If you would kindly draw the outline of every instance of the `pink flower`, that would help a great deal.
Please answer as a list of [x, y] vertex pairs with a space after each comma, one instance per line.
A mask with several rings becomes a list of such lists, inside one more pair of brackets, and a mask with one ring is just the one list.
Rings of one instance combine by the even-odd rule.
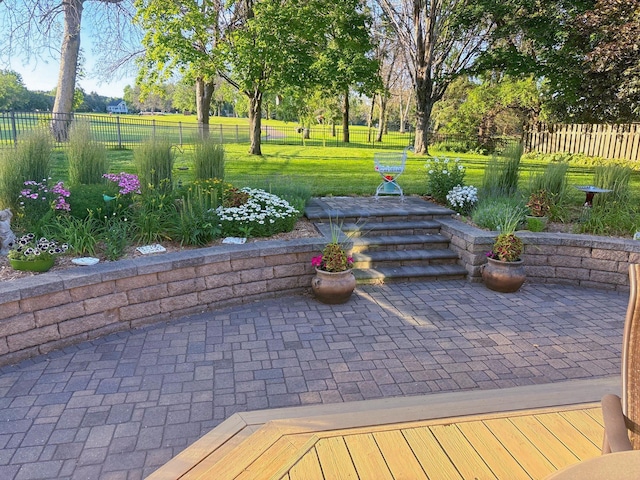
[[323, 259], [322, 255], [318, 255], [318, 256], [313, 257], [311, 261], [312, 266], [316, 267], [320, 267], [322, 264], [322, 259]]

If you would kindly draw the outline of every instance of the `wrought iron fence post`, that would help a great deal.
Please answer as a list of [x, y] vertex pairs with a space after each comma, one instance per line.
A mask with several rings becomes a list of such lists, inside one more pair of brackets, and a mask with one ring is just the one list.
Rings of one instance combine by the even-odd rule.
[[179, 124], [179, 143], [181, 147], [183, 144], [183, 137], [182, 126], [182, 122], [178, 122]]
[[120, 119], [120, 117], [116, 115], [117, 138], [118, 148], [121, 149], [123, 149], [121, 132]]
[[11, 115], [12, 133], [13, 137], [14, 145], [17, 146], [17, 130], [15, 116], [15, 112], [11, 110]]

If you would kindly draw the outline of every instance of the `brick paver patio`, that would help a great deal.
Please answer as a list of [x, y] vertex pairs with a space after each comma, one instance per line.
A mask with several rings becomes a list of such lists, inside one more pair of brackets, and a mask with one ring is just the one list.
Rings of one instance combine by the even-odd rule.
[[286, 297], [240, 306], [113, 335], [0, 370], [0, 479], [72, 478], [77, 479], [141, 479], [236, 411], [336, 402], [471, 389], [489, 389], [618, 375], [622, 329], [628, 298], [626, 294], [553, 285], [525, 285], [518, 293], [505, 295], [489, 291], [483, 285], [456, 281], [359, 287], [349, 304], [326, 306], [307, 296]]

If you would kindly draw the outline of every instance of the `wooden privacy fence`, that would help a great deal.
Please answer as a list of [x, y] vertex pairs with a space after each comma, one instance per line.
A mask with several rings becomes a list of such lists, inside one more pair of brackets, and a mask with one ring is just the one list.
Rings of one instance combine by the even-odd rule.
[[524, 147], [526, 152], [536, 151], [542, 153], [579, 153], [591, 156], [612, 159], [624, 159], [638, 162], [640, 153], [640, 124], [536, 124], [525, 127], [524, 136]]

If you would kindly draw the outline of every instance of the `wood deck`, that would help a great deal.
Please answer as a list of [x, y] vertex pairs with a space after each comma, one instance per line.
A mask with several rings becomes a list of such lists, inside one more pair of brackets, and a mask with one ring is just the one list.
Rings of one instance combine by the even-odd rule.
[[[354, 479], [541, 479], [561, 468], [599, 455], [603, 432], [601, 413], [598, 403], [562, 404], [558, 397], [568, 393], [569, 401], [598, 397], [604, 391], [617, 392], [617, 380], [592, 383], [568, 382], [563, 386], [527, 387], [489, 392], [466, 392], [336, 405], [294, 408], [235, 415], [151, 475], [148, 479], [274, 479], [279, 480]], [[522, 409], [504, 408], [508, 405], [520, 405]], [[258, 416], [267, 421], [257, 422]]]

